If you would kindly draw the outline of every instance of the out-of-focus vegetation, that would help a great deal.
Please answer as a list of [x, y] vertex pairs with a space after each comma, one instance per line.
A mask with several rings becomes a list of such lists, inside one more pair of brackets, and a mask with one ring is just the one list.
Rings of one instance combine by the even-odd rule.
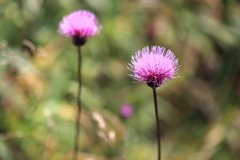
[[[82, 92], [83, 110], [79, 160], [155, 160], [157, 156], [157, 141], [152, 93], [151, 89], [142, 83], [132, 83], [132, 79], [126, 75], [130, 72], [126, 67], [134, 53], [146, 46], [159, 45], [172, 50], [179, 59], [181, 67], [178, 74], [179, 78], [173, 80], [157, 89], [162, 130], [162, 146], [163, 160], [239, 160], [240, 154], [240, 11], [240, 2], [236, 0], [120, 0], [59, 0], [0, 0], [0, 124], [0, 160], [61, 160], [70, 159], [72, 153], [75, 128], [77, 81], [77, 59], [76, 49], [71, 43], [71, 38], [61, 36], [57, 31], [59, 22], [63, 16], [79, 9], [86, 9], [95, 13], [103, 27], [99, 35], [89, 38], [87, 44], [82, 48], [83, 58], [83, 85]], [[135, 113], [129, 118], [122, 118], [119, 112], [119, 107], [126, 103], [132, 105]]]

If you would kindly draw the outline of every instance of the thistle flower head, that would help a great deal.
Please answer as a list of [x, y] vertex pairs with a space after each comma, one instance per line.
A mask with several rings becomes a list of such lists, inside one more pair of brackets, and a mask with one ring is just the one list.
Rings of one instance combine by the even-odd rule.
[[150, 51], [148, 47], [143, 48], [143, 49], [136, 52], [134, 57], [133, 55], [132, 57], [132, 61], [131, 62], [127, 68], [134, 73], [128, 75], [139, 82], [143, 82], [147, 83], [150, 87], [154, 87], [154, 88], [158, 87], [166, 81], [166, 79], [170, 79], [177, 78], [173, 76], [179, 68], [178, 64], [178, 60], [175, 56], [174, 53], [169, 50], [167, 50], [163, 47], [155, 46], [153, 46]]
[[100, 29], [102, 28], [101, 25], [98, 24], [98, 21], [96, 17], [92, 12], [85, 10], [78, 10], [80, 11], [76, 11], [64, 17], [63, 18], [61, 22], [59, 24], [59, 32], [63, 35], [74, 37], [76, 39], [84, 40], [87, 38], [85, 37], [93, 36], [99, 33]]
[[130, 117], [133, 113], [134, 111], [132, 106], [128, 104], [124, 104], [120, 106], [120, 112], [121, 116], [126, 118]]

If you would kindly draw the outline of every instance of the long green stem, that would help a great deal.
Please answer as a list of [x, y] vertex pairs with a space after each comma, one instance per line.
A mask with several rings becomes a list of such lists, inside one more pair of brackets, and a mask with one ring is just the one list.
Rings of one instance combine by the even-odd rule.
[[154, 87], [152, 88], [153, 90], [154, 104], [155, 108], [156, 122], [157, 126], [157, 130], [158, 144], [158, 160], [161, 160], [161, 143], [160, 136], [161, 138], [160, 130], [160, 126], [158, 112], [157, 97], [156, 92], [156, 88]]
[[78, 110], [76, 118], [76, 132], [74, 143], [75, 141], [74, 147], [73, 160], [77, 160], [78, 158], [79, 141], [80, 127], [81, 111], [81, 89], [82, 85], [81, 78], [81, 53], [80, 46], [77, 47], [78, 53], [78, 83], [77, 100], [77, 104]]

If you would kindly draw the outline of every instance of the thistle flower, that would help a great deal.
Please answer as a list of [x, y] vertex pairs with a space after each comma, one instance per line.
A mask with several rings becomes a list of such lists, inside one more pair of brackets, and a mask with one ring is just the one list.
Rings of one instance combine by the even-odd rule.
[[85, 44], [87, 36], [88, 37], [93, 36], [99, 33], [101, 27], [98, 23], [97, 19], [93, 13], [85, 10], [80, 10], [72, 13], [64, 17], [63, 18], [61, 22], [59, 24], [59, 32], [64, 35], [69, 36], [73, 38], [73, 43], [76, 47], [77, 45], [78, 61], [78, 84], [77, 99], [77, 104], [78, 110], [76, 118], [76, 132], [74, 140], [74, 144], [73, 159], [71, 160], [77, 160], [78, 158], [79, 140], [80, 126], [81, 114], [82, 110], [81, 103], [81, 91], [82, 85], [81, 70], [82, 64], [81, 49], [80, 49], [83, 44]]
[[175, 57], [174, 53], [169, 50], [167, 50], [163, 47], [155, 46], [153, 46], [150, 51], [148, 47], [143, 48], [143, 49], [136, 52], [134, 57], [133, 55], [131, 63], [127, 68], [134, 73], [128, 75], [132, 77], [132, 78], [140, 82], [145, 82], [149, 86], [152, 88], [153, 92], [154, 103], [156, 119], [156, 124], [158, 141], [158, 160], [161, 160], [161, 141], [160, 136], [161, 138], [160, 126], [158, 112], [157, 98], [156, 89], [158, 87], [166, 81], [166, 79], [170, 79], [177, 78], [173, 76], [179, 68], [178, 61], [179, 60]]
[[121, 116], [126, 118], [130, 117], [133, 113], [133, 109], [131, 105], [127, 104], [124, 104], [120, 106], [120, 112]]
[[179, 68], [178, 64], [178, 60], [175, 56], [174, 53], [169, 50], [167, 50], [163, 47], [155, 46], [153, 46], [150, 51], [148, 47], [143, 48], [143, 49], [136, 52], [134, 57], [133, 55], [131, 63], [127, 68], [134, 73], [128, 75], [139, 82], [143, 82], [147, 83], [150, 87], [154, 87], [154, 88], [158, 87], [166, 81], [166, 79], [170, 79], [177, 78], [173, 76]]
[[63, 18], [61, 22], [59, 24], [59, 32], [63, 35], [69, 36], [73, 37], [73, 43], [78, 46], [80, 46], [84, 44], [86, 40], [86, 37], [94, 36], [94, 35], [98, 34], [101, 28], [102, 28], [101, 25], [98, 25], [98, 21], [96, 17], [92, 12], [85, 10], [78, 10], [80, 11], [76, 11], [64, 17]]

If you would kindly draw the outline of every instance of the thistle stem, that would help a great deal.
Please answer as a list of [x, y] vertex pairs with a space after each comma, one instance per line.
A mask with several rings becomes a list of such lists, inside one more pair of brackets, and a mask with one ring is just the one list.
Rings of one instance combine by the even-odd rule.
[[78, 158], [79, 141], [80, 127], [81, 111], [82, 107], [81, 109], [81, 89], [82, 85], [81, 76], [81, 53], [80, 46], [77, 47], [78, 55], [78, 83], [77, 100], [77, 104], [78, 110], [76, 118], [76, 130], [74, 144], [75, 142], [74, 147], [73, 159], [71, 160], [77, 160]]
[[161, 160], [161, 143], [160, 136], [161, 138], [160, 130], [160, 126], [158, 112], [157, 97], [156, 92], [156, 88], [154, 87], [152, 88], [153, 90], [154, 104], [155, 108], [156, 122], [157, 126], [157, 130], [158, 144], [158, 160]]

